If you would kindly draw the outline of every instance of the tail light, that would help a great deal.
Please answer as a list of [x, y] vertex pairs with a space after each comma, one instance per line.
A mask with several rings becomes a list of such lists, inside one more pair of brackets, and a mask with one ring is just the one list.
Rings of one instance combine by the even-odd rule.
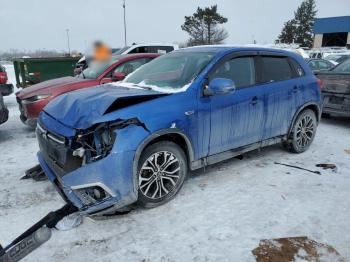
[[322, 80], [318, 79], [317, 80], [317, 84], [320, 90], [321, 91], [322, 91], [324, 87], [323, 82]]

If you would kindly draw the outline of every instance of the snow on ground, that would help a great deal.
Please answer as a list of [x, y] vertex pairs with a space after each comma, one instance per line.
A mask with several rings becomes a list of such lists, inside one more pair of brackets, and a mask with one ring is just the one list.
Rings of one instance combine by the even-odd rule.
[[[86, 218], [81, 226], [69, 231], [55, 231], [51, 240], [27, 257], [24, 261], [197, 261], [255, 261], [251, 251], [258, 246], [261, 239], [267, 239], [297, 236], [307, 236], [313, 240], [331, 245], [348, 261], [350, 260], [350, 227], [349, 223], [350, 211], [350, 155], [343, 150], [350, 149], [350, 123], [348, 119], [334, 118], [323, 120], [319, 126], [317, 135], [313, 144], [306, 153], [298, 155], [287, 152], [279, 146], [274, 146], [246, 154], [243, 160], [234, 159], [191, 173], [177, 197], [166, 205], [151, 210], [139, 209], [126, 215], [98, 221]], [[19, 113], [14, 96], [4, 97], [10, 111], [10, 120], [0, 127], [0, 242], [5, 245], [50, 211], [61, 207], [64, 203], [49, 182], [36, 182], [29, 180], [19, 180], [24, 171], [37, 163], [36, 154], [38, 148], [34, 133], [20, 122]], [[277, 161], [322, 171], [322, 175], [273, 164]], [[335, 163], [339, 169], [336, 173], [327, 170], [323, 171], [314, 166], [319, 163]]]

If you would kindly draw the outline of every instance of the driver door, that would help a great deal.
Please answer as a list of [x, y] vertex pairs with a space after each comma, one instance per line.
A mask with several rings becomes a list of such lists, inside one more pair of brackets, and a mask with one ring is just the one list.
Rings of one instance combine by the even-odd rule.
[[220, 63], [209, 77], [209, 81], [215, 78], [226, 78], [235, 81], [236, 90], [224, 95], [216, 95], [210, 97], [210, 130], [209, 155], [220, 153], [225, 151], [261, 141], [264, 127], [264, 93], [262, 88], [256, 84], [257, 75], [256, 70], [256, 53], [241, 54], [237, 57], [226, 59]]

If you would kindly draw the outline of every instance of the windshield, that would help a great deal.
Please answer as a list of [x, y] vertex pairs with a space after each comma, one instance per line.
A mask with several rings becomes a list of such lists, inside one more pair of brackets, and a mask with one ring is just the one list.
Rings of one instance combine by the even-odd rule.
[[118, 57], [111, 57], [113, 58], [107, 61], [94, 61], [90, 63], [89, 63], [88, 67], [84, 70], [82, 72], [79, 76], [80, 77], [88, 79], [96, 79], [109, 67], [114, 63], [118, 61]]
[[124, 83], [134, 84], [141, 87], [148, 87], [157, 90], [167, 92], [177, 92], [184, 91], [192, 81], [206, 67], [213, 57], [214, 53], [204, 52], [174, 52], [162, 56], [141, 67], [127, 78]]
[[334, 72], [341, 73], [350, 73], [350, 59], [349, 59], [344, 62], [335, 67], [334, 67], [332, 71]]
[[124, 53], [122, 52], [124, 52], [130, 48], [130, 46], [126, 46], [113, 53], [115, 55], [119, 55]]
[[340, 58], [340, 56], [338, 55], [329, 55], [325, 57], [325, 59], [330, 60], [336, 61], [336, 60]]

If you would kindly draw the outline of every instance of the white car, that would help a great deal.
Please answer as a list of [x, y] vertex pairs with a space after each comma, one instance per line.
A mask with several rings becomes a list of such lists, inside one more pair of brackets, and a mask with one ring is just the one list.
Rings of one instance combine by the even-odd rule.
[[121, 49], [114, 53], [115, 55], [119, 55], [135, 53], [159, 53], [163, 54], [179, 49], [178, 45], [174, 44], [167, 44], [153, 43], [151, 44], [137, 44], [129, 46], [127, 46]]
[[[147, 43], [149, 44], [135, 44], [130, 46], [126, 46], [113, 53], [113, 55], [120, 55], [138, 53], [157, 53], [164, 54], [179, 49], [178, 45], [174, 44], [150, 43], [152, 44]], [[81, 71], [87, 67], [87, 63], [86, 58], [84, 55], [77, 63], [75, 72], [76, 74], [81, 72]]]
[[341, 63], [350, 58], [350, 52], [344, 52], [342, 53], [330, 54], [324, 57], [324, 59], [328, 60], [329, 61], [333, 62], [337, 64]]

